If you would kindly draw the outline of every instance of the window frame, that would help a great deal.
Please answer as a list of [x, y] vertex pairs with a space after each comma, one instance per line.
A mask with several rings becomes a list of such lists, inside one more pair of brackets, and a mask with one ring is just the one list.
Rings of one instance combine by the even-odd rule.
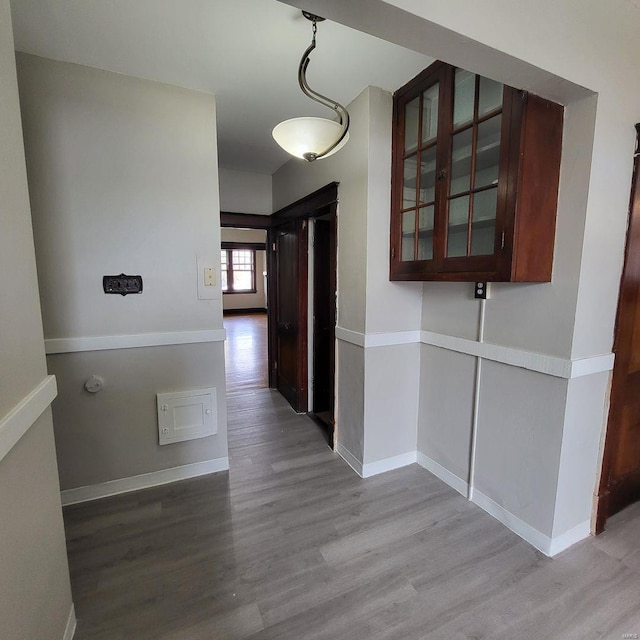
[[[257, 294], [257, 267], [256, 254], [258, 250], [266, 250], [266, 245], [259, 243], [221, 242], [221, 258], [224, 251], [227, 255], [227, 270], [223, 269], [221, 264], [221, 273], [226, 270], [227, 276], [227, 290], [222, 290], [223, 295], [253, 294]], [[252, 289], [236, 290], [230, 289], [233, 285], [233, 251], [249, 251], [252, 255], [252, 268], [251, 272], [252, 278]]]

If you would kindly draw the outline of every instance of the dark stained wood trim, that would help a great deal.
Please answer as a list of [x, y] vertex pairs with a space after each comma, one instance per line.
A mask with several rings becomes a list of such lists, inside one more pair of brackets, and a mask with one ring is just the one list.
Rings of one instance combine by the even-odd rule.
[[318, 211], [338, 201], [338, 182], [331, 182], [323, 187], [295, 202], [277, 211], [271, 216], [272, 222], [272, 226], [277, 226], [285, 223], [293, 219], [316, 217]]
[[277, 388], [277, 383], [276, 359], [277, 357], [277, 320], [276, 316], [277, 296], [277, 257], [275, 249], [276, 239], [276, 232], [272, 229], [267, 229], [267, 245], [266, 258], [268, 278], [267, 298], [268, 328], [267, 342], [268, 360], [268, 384], [269, 388]]
[[640, 276], [640, 124], [636, 124], [637, 137], [629, 209], [629, 223], [615, 329], [613, 351], [615, 355], [609, 411], [598, 497], [596, 524], [596, 534], [603, 532], [608, 517], [631, 502], [638, 492], [640, 485], [640, 476], [633, 473], [621, 478], [615, 477], [615, 462], [621, 442], [621, 430], [624, 408], [625, 385], [630, 363], [630, 349], [633, 335], [636, 307], [640, 302], [637, 298], [637, 283]]
[[298, 300], [298, 367], [298, 373], [297, 377], [299, 387], [297, 391], [297, 404], [296, 411], [300, 413], [307, 413], [308, 407], [308, 305], [308, 221], [304, 219], [299, 222], [300, 226], [298, 248], [299, 277]]
[[224, 228], [239, 228], [262, 229], [269, 229], [271, 226], [271, 215], [263, 215], [228, 212], [220, 212], [220, 225]]
[[267, 308], [259, 308], [255, 307], [253, 308], [223, 309], [223, 316], [234, 315], [257, 314], [263, 314], [267, 313]]
[[266, 250], [266, 243], [246, 242], [239, 242], [225, 241], [221, 243], [221, 249], [223, 250], [232, 249], [241, 250], [243, 249], [257, 251], [262, 250]]

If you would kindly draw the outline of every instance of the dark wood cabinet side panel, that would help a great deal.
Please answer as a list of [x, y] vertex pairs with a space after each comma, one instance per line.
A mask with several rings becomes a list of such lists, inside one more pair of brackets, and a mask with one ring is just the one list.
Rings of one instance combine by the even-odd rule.
[[514, 261], [512, 267], [511, 280], [515, 282], [551, 282], [555, 236], [564, 111], [562, 106], [529, 94], [522, 126], [520, 146], [520, 169], [518, 179], [518, 193], [514, 235]]

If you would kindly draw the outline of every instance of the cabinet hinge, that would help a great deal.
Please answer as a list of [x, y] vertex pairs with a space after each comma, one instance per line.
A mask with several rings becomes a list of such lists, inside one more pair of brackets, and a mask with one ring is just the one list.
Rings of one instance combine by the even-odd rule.
[[272, 251], [276, 252], [277, 251], [276, 242], [273, 242], [272, 245]]
[[504, 250], [505, 246], [505, 232], [503, 231], [501, 235], [501, 250]]
[[394, 260], [395, 258], [395, 247], [392, 247], [391, 250], [391, 256]]

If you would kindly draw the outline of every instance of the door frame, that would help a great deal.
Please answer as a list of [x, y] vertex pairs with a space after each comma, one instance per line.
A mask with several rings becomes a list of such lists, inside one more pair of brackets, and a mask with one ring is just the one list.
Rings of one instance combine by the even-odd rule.
[[640, 478], [614, 478], [615, 461], [621, 442], [621, 429], [624, 400], [625, 384], [630, 362], [630, 343], [633, 335], [636, 307], [640, 305], [638, 281], [640, 277], [640, 124], [635, 124], [637, 135], [629, 209], [629, 217], [624, 264], [621, 280], [615, 329], [613, 351], [615, 359], [612, 377], [609, 410], [603, 456], [602, 470], [598, 489], [595, 533], [599, 534], [604, 530], [607, 518], [634, 501]]
[[[277, 334], [276, 317], [277, 293], [277, 277], [275, 277], [277, 266], [277, 257], [275, 251], [275, 242], [278, 229], [293, 220], [305, 220], [321, 216], [331, 211], [330, 207], [337, 208], [339, 182], [332, 182], [310, 194], [275, 212], [271, 217], [271, 225], [267, 232], [268, 290], [268, 353], [269, 365], [268, 370], [269, 386], [275, 389], [277, 382]], [[307, 413], [308, 385], [308, 355], [307, 351], [308, 315], [307, 244], [305, 240], [299, 254], [300, 264], [304, 264], [304, 277], [299, 278], [299, 312], [301, 320], [298, 335], [298, 368], [301, 387], [294, 410]]]
[[313, 350], [307, 350], [313, 359], [309, 364], [309, 369], [313, 383], [313, 399], [309, 409], [312, 414], [316, 413], [316, 388], [317, 381], [316, 360], [318, 352], [318, 315], [317, 308], [323, 302], [317, 298], [318, 294], [317, 283], [320, 275], [327, 275], [318, 271], [317, 232], [317, 222], [324, 220], [329, 224], [327, 242], [329, 271], [328, 276], [329, 298], [328, 302], [330, 315], [332, 320], [330, 338], [329, 361], [330, 382], [329, 386], [330, 394], [329, 404], [331, 423], [329, 430], [330, 439], [333, 438], [332, 428], [335, 423], [335, 331], [337, 315], [337, 302], [336, 298], [337, 282], [337, 205], [331, 205], [327, 215], [319, 216], [315, 224], [313, 262], [314, 266], [313, 275], [313, 317], [310, 321], [309, 334], [313, 336], [312, 344]]

